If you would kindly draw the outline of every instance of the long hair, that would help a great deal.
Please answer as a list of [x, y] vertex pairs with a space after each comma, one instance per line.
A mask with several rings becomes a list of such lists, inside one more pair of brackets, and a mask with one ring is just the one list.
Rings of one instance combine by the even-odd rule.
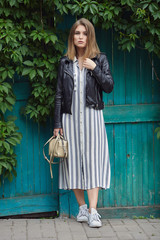
[[70, 31], [68, 39], [68, 47], [66, 55], [67, 55], [69, 59], [73, 60], [76, 55], [77, 55], [76, 48], [74, 44], [74, 36], [76, 28], [80, 25], [82, 25], [86, 28], [87, 34], [87, 43], [85, 51], [83, 58], [92, 58], [99, 54], [100, 52], [99, 48], [96, 41], [95, 31], [94, 27], [90, 21], [84, 18], [82, 18], [80, 19], [74, 23]]

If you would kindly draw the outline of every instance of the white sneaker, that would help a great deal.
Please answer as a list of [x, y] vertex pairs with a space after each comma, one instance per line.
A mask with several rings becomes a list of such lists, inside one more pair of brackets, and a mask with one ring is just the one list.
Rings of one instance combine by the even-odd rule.
[[89, 227], [101, 227], [102, 225], [102, 223], [100, 219], [101, 218], [100, 214], [98, 214], [97, 210], [93, 208], [91, 208], [91, 213], [89, 213], [89, 217], [88, 220]]
[[88, 222], [88, 218], [89, 214], [87, 207], [87, 204], [83, 204], [85, 205], [81, 205], [79, 208], [79, 212], [77, 216], [77, 221], [80, 222]]

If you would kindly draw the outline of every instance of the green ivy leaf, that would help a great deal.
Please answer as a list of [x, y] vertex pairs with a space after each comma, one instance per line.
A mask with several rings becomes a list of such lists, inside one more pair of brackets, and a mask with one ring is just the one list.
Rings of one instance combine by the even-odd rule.
[[41, 76], [43, 79], [43, 71], [39, 69], [37, 71], [40, 77]]
[[0, 165], [0, 176], [2, 173], [2, 165]]
[[14, 105], [15, 103], [15, 98], [14, 98], [7, 96], [6, 99], [10, 104]]
[[12, 145], [15, 146], [16, 146], [17, 142], [17, 139], [12, 137], [8, 138], [5, 140]]
[[84, 13], [84, 14], [88, 11], [89, 7], [89, 6], [90, 5], [86, 4], [83, 11]]
[[7, 152], [7, 154], [10, 150], [10, 146], [7, 142], [3, 142], [3, 144]]
[[7, 169], [8, 169], [8, 164], [5, 162], [1, 160], [0, 163], [1, 166]]
[[34, 63], [28, 60], [24, 62], [25, 65], [30, 66], [34, 66]]
[[5, 70], [5, 68], [4, 67], [0, 67], [0, 72]]
[[50, 39], [52, 42], [53, 43], [55, 43], [57, 40], [57, 36], [53, 35], [52, 36], [51, 34]]
[[15, 5], [16, 1], [17, 0], [10, 0], [9, 3], [11, 7]]
[[7, 75], [7, 71], [4, 71], [2, 74], [2, 79], [5, 80], [6, 79], [8, 74]]
[[32, 68], [24, 68], [22, 72], [22, 76], [27, 75], [32, 71]]
[[3, 86], [2, 84], [1, 88], [7, 95], [9, 91], [8, 87], [5, 86], [3, 82]]
[[32, 79], [36, 76], [36, 72], [33, 68], [33, 70], [31, 70], [30, 74], [29, 72], [30, 79]]

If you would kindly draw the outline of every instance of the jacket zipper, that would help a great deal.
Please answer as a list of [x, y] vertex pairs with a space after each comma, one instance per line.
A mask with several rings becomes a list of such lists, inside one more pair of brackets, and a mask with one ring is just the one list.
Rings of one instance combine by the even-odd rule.
[[[72, 79], [74, 85], [74, 79], [72, 75], [65, 70], [63, 71], [68, 74]], [[72, 101], [72, 96], [71, 98], [71, 103]], [[72, 92], [73, 92], [73, 91], [72, 90]], [[72, 113], [71, 112], [71, 114], [72, 114]]]

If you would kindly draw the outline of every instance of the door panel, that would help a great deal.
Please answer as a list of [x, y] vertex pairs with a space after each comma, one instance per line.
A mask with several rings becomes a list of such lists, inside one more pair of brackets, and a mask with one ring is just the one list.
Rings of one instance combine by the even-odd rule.
[[[14, 109], [12, 114], [18, 117], [15, 122], [23, 136], [21, 144], [16, 147], [17, 161], [17, 176], [10, 184], [8, 180], [4, 181], [0, 189], [0, 216], [22, 214], [27, 213], [42, 212], [57, 211], [59, 206], [58, 187], [58, 166], [55, 165], [53, 168], [53, 181], [51, 180], [48, 162], [44, 158], [42, 153], [42, 149], [44, 144], [52, 134], [53, 128], [53, 123], [52, 119], [48, 121], [45, 125], [39, 125], [23, 115], [21, 112], [22, 109], [25, 105], [30, 92], [29, 84], [30, 83], [16, 80], [18, 81], [14, 85], [14, 91], [16, 95], [17, 99]], [[46, 148], [46, 154], [48, 151], [47, 146]]]

